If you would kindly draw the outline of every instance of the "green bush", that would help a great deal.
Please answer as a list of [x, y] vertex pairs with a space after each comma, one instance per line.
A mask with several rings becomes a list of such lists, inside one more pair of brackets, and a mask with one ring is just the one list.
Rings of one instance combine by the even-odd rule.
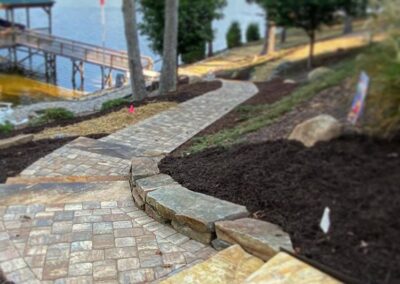
[[206, 44], [204, 43], [198, 43], [194, 46], [187, 46], [184, 53], [182, 53], [182, 60], [184, 64], [189, 64], [194, 63], [198, 61], [203, 60], [205, 57], [205, 52]]
[[127, 102], [128, 101], [122, 98], [117, 98], [119, 99], [114, 99], [107, 101], [102, 104], [101, 111], [104, 111], [112, 109], [115, 107], [121, 106], [126, 104]]
[[248, 42], [252, 42], [259, 41], [260, 39], [260, 34], [259, 27], [257, 23], [252, 23], [247, 27], [246, 34], [246, 41]]
[[4, 124], [0, 124], [0, 133], [2, 134], [6, 134], [11, 132], [14, 128], [14, 127], [10, 122], [6, 121]]
[[233, 21], [229, 28], [226, 37], [228, 49], [229, 48], [237, 47], [242, 45], [241, 38], [241, 29], [239, 23], [235, 21], [234, 23]]
[[74, 118], [74, 114], [70, 111], [67, 110], [63, 108], [52, 108], [39, 112], [40, 116], [30, 121], [29, 125], [34, 126], [39, 125], [54, 121], [66, 120]]
[[[396, 60], [397, 54], [396, 50], [386, 45], [380, 45], [371, 48], [369, 51], [359, 58], [358, 63], [359, 72], [365, 71], [370, 78], [370, 84], [366, 101], [365, 110], [365, 115], [362, 121], [364, 125], [365, 130], [371, 134], [389, 138], [397, 133], [400, 129], [400, 60]], [[357, 77], [355, 77], [354, 82], [356, 81]]]

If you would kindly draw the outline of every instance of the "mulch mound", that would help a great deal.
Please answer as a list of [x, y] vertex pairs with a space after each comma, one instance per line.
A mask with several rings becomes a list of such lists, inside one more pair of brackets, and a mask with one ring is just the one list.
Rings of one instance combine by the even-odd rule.
[[[190, 84], [184, 84], [178, 85], [177, 91], [168, 93], [167, 95], [154, 97], [145, 99], [137, 102], [133, 102], [135, 107], [142, 106], [150, 103], [159, 102], [175, 102], [179, 103], [184, 102], [193, 98], [214, 90], [219, 89], [223, 84], [219, 81], [206, 81]], [[21, 134], [32, 133], [37, 133], [42, 131], [47, 128], [52, 127], [65, 126], [81, 122], [87, 120], [103, 116], [104, 115], [130, 106], [131, 102], [127, 102], [126, 104], [115, 107], [104, 111], [100, 111], [92, 114], [81, 116], [66, 120], [61, 120], [52, 122], [38, 126], [26, 127], [22, 129], [15, 130], [10, 133], [0, 133], [0, 139], [11, 137]]]
[[[169, 174], [182, 185], [192, 190], [203, 193], [246, 206], [253, 216], [279, 225], [291, 236], [296, 252], [346, 275], [357, 278], [363, 283], [400, 283], [400, 143], [400, 137], [390, 141], [374, 139], [363, 136], [346, 136], [330, 142], [319, 143], [311, 148], [306, 148], [297, 142], [285, 140], [270, 141], [258, 144], [250, 144], [238, 145], [228, 149], [214, 148], [195, 154], [184, 157], [166, 157], [160, 164], [160, 168], [163, 173]], [[331, 228], [326, 236], [321, 230], [319, 225], [325, 206], [331, 209]]]
[[[34, 141], [5, 149], [0, 150], [0, 183], [4, 183], [8, 177], [15, 176], [19, 174], [23, 170], [36, 161], [42, 157], [61, 147], [71, 141], [78, 137], [66, 137], [68, 138], [52, 139], [47, 139]], [[90, 138], [98, 139], [109, 134], [98, 134], [86, 136]]]

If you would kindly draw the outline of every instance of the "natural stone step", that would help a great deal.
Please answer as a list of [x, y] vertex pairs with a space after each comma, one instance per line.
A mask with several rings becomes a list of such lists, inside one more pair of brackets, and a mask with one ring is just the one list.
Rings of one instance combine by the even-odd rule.
[[105, 182], [95, 182], [83, 183], [85, 182], [53, 183], [25, 184], [0, 184], [0, 205], [11, 204], [48, 204], [73, 203], [87, 201], [98, 200], [107, 201], [105, 200], [131, 199], [130, 189], [128, 181], [109, 181]]
[[140, 179], [159, 174], [158, 163], [163, 157], [164, 156], [158, 156], [156, 157], [133, 157], [131, 160], [131, 167], [130, 171], [131, 175], [131, 181], [133, 185], [135, 185], [137, 180]]
[[289, 235], [278, 226], [271, 223], [249, 218], [244, 218], [232, 221], [221, 221], [216, 223], [216, 232], [218, 239], [234, 244], [238, 244], [250, 253], [266, 261], [275, 255], [280, 251], [280, 247], [292, 251], [292, 244]]
[[49, 177], [24, 177], [18, 176], [20, 177], [10, 177], [6, 180], [6, 184], [26, 184], [49, 183], [72, 183], [83, 182], [85, 183], [90, 182], [113, 181], [119, 181], [128, 180], [128, 176], [71, 176]]
[[148, 193], [157, 189], [169, 187], [177, 185], [177, 183], [168, 175], [163, 174], [159, 174], [139, 179], [135, 182], [131, 180], [131, 184], [132, 196], [136, 204], [139, 208], [144, 209], [145, 201], [147, 193]]
[[204, 262], [198, 264], [171, 277], [161, 282], [165, 284], [174, 284], [178, 283], [193, 284], [237, 284], [242, 283], [247, 277], [263, 265], [263, 261], [247, 253], [239, 246], [235, 245], [228, 248], [218, 253]]
[[162, 187], [172, 184], [177, 184], [172, 178], [171, 176], [163, 174], [160, 174], [152, 176], [146, 178], [140, 179], [136, 181], [136, 185], [137, 191], [140, 197], [144, 200], [145, 200], [147, 193], [148, 193]]
[[[172, 220], [175, 227], [183, 233], [193, 232], [205, 233], [209, 235], [215, 231], [215, 222], [223, 220], [233, 220], [239, 218], [247, 217], [249, 213], [245, 207], [202, 194], [191, 191], [177, 184], [173, 186], [169, 185], [168, 188], [160, 188], [147, 194], [146, 199], [146, 203], [156, 210], [160, 216], [168, 220]], [[200, 239], [193, 235], [189, 236], [203, 242], [204, 238], [209, 239], [209, 237], [202, 234]]]
[[334, 284], [343, 283], [301, 261], [285, 253], [281, 252], [272, 258], [259, 269], [249, 276], [243, 283], [246, 284], [262, 284], [266, 283], [277, 284], [286, 284], [290, 283], [303, 284]]
[[18, 136], [0, 140], [0, 149], [5, 149], [10, 147], [19, 145], [32, 141], [34, 137], [32, 134], [27, 134], [25, 135], [18, 135]]

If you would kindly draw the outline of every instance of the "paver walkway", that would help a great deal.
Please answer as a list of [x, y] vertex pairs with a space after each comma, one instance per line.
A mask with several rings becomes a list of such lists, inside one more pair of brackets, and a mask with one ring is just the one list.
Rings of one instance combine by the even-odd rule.
[[215, 253], [213, 249], [178, 233], [169, 226], [158, 223], [140, 210], [133, 204], [129, 185], [127, 179], [131, 158], [137, 156], [159, 156], [170, 152], [238, 105], [258, 92], [257, 88], [251, 83], [224, 81], [222, 88], [193, 99], [99, 140], [80, 138], [70, 143], [39, 160], [22, 172], [21, 184], [10, 184], [0, 185], [0, 267], [9, 279], [19, 283], [138, 283], [155, 281], [173, 272], [202, 261]]

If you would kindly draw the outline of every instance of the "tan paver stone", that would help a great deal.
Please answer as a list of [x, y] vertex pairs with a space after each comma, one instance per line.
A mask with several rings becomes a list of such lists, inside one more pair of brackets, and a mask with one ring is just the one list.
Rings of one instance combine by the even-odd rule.
[[127, 271], [120, 273], [119, 278], [119, 282], [122, 283], [147, 283], [154, 280], [155, 279], [155, 275], [153, 270], [151, 269], [136, 269], [138, 270], [133, 270]]
[[91, 251], [86, 251], [72, 252], [70, 255], [70, 263], [78, 263], [91, 262], [100, 261], [104, 260], [105, 257], [104, 250], [89, 250]]
[[136, 244], [135, 238], [131, 237], [126, 237], [122, 238], [116, 238], [115, 241], [115, 246], [118, 247], [126, 247], [135, 246]]
[[84, 223], [80, 224], [73, 224], [72, 231], [75, 232], [88, 231], [92, 231], [92, 224], [90, 223]]
[[14, 259], [0, 263], [0, 269], [5, 273], [9, 273], [16, 270], [26, 267], [26, 263], [25, 263], [24, 259], [20, 258], [15, 258], [17, 259]]
[[112, 234], [105, 234], [103, 235], [94, 235], [93, 238], [93, 248], [96, 249], [100, 249], [111, 248], [115, 246], [115, 242], [114, 237]]
[[48, 246], [46, 257], [46, 261], [49, 260], [67, 260], [69, 259], [70, 251], [70, 244], [68, 243], [59, 243], [57, 244], [56, 244]]
[[68, 261], [63, 261], [55, 260], [53, 261], [46, 261], [44, 266], [43, 273], [43, 280], [55, 280], [59, 278], [66, 277], [68, 273]]
[[8, 279], [16, 283], [22, 283], [26, 281], [35, 280], [35, 276], [29, 268], [24, 268], [17, 270], [7, 275]]
[[188, 283], [186, 284], [195, 283], [224, 283], [228, 284], [241, 283], [251, 274], [263, 265], [263, 261], [247, 253], [237, 245], [235, 245], [227, 249], [218, 253], [206, 261], [181, 272], [161, 282], [166, 284], [169, 283]]
[[25, 255], [29, 256], [42, 255], [46, 254], [47, 250], [47, 246], [45, 245], [40, 245], [36, 246], [27, 246], [25, 250]]
[[337, 284], [342, 282], [340, 282], [314, 268], [285, 253], [281, 252], [272, 258], [259, 269], [246, 279], [245, 284], [260, 284], [264, 283], [279, 284], [293, 283], [300, 284]]
[[42, 255], [38, 255], [34, 256], [24, 257], [24, 259], [28, 266], [32, 268], [42, 268], [44, 264], [46, 255], [44, 254]]
[[72, 221], [64, 221], [60, 222], [57, 222], [53, 223], [52, 229], [52, 233], [56, 234], [67, 233], [71, 232], [72, 230], [72, 225], [73, 227]]
[[133, 226], [132, 227], [132, 222], [130, 221], [116, 221], [114, 222], [113, 223], [113, 228], [115, 229], [132, 228]]
[[105, 258], [108, 259], [113, 259], [128, 258], [135, 257], [138, 255], [135, 247], [125, 247], [123, 248], [114, 248], [106, 249], [105, 252]]
[[136, 269], [140, 268], [140, 263], [139, 258], [128, 258], [126, 259], [118, 259], [117, 262], [118, 271], [124, 271]]
[[114, 280], [117, 278], [117, 274], [116, 261], [112, 260], [105, 260], [107, 261], [103, 261], [95, 262], [93, 264], [93, 276], [95, 280]]
[[116, 238], [125, 237], [132, 237], [141, 236], [145, 233], [144, 232], [142, 228], [128, 228], [126, 229], [115, 229], [114, 231], [114, 235]]
[[81, 251], [85, 251], [92, 250], [92, 241], [78, 241], [76, 242], [72, 242], [71, 245], [71, 252]]
[[72, 264], [69, 266], [69, 270], [68, 275], [71, 276], [77, 276], [92, 275], [92, 263], [78, 263], [76, 264]]
[[101, 222], [97, 223], [94, 223], [93, 226], [93, 234], [112, 234], [113, 232], [113, 227], [112, 222]]

